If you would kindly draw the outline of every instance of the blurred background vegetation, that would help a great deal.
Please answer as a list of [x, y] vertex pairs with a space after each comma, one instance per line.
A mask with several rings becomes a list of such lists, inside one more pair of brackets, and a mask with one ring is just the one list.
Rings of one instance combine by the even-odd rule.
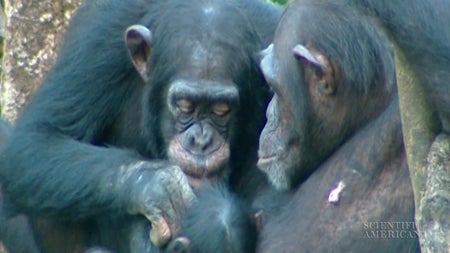
[[270, 2], [271, 2], [283, 5], [289, 2], [291, 0], [270, 0]]

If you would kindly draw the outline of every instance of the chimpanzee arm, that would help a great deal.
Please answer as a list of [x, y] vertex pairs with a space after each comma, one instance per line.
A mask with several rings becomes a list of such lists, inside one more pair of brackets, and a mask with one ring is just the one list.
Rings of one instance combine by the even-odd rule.
[[[28, 214], [45, 216], [57, 219], [79, 220], [99, 215], [118, 214], [128, 212], [133, 214], [138, 213], [145, 215], [152, 223], [160, 223], [162, 231], [168, 225], [176, 225], [176, 211], [184, 206], [192, 197], [188, 183], [183, 173], [179, 168], [160, 161], [144, 161], [132, 152], [121, 149], [96, 146], [88, 142], [79, 140], [63, 132], [62, 128], [51, 127], [34, 118], [37, 114], [34, 110], [40, 100], [39, 95], [24, 115], [4, 152], [6, 158], [6, 165], [1, 175], [6, 191], [14, 203], [25, 210]], [[151, 233], [159, 233], [160, 229], [154, 229]], [[53, 113], [50, 105], [47, 112]], [[95, 109], [85, 111], [91, 114]], [[91, 129], [87, 128], [84, 132], [89, 133]], [[161, 223], [162, 217], [166, 219]]]
[[[130, 62], [123, 40], [123, 34], [128, 24], [137, 21], [124, 19], [136, 19], [138, 15], [134, 6], [129, 7], [133, 15], [123, 8], [114, 20], [110, 18], [111, 10], [89, 9], [97, 3], [93, 3], [82, 8], [73, 22], [60, 53], [58, 61], [18, 122], [14, 133], [5, 150], [6, 166], [1, 174], [4, 185], [12, 200], [30, 213], [58, 218], [76, 219], [89, 217], [104, 212], [136, 212], [151, 216], [156, 209], [173, 210], [172, 203], [180, 203], [189, 192], [188, 184], [182, 173], [178, 168], [156, 161], [145, 162], [132, 152], [115, 148], [105, 148], [103, 144], [105, 131], [110, 128], [137, 88], [143, 84]], [[88, 13], [97, 15], [87, 19]]]
[[[430, 101], [434, 106], [440, 117], [443, 131], [450, 132], [450, 86], [448, 80], [450, 80], [450, 29], [447, 27], [450, 22], [450, 2], [445, 0], [438, 0], [422, 1], [418, 0], [408, 1], [391, 1], [387, 0], [375, 1], [363, 0], [365, 1], [357, 1], [351, 0], [358, 8], [378, 19], [383, 27], [388, 31], [392, 38], [398, 45], [413, 68], [425, 89], [430, 97]], [[410, 22], [412, 18], [415, 22]]]
[[102, 210], [122, 209], [126, 206], [124, 196], [119, 195], [119, 191], [125, 191], [114, 186], [119, 179], [120, 166], [132, 166], [133, 158], [120, 150], [95, 147], [91, 145], [81, 143], [70, 139], [43, 133], [18, 131], [6, 149], [5, 154], [8, 158], [8, 168], [3, 176], [6, 188], [13, 201], [21, 207], [25, 208], [28, 213], [40, 214], [50, 216], [59, 216], [79, 218], [97, 214]]

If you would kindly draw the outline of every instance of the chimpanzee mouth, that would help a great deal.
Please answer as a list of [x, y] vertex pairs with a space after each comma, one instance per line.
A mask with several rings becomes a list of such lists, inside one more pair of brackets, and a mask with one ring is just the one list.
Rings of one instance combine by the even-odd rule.
[[281, 155], [279, 154], [273, 154], [267, 155], [263, 154], [265, 155], [260, 155], [257, 162], [257, 166], [260, 167], [267, 166], [267, 165], [278, 161], [281, 160]]
[[214, 184], [218, 182], [221, 183], [225, 182], [227, 179], [226, 174], [221, 173], [221, 171], [225, 171], [227, 169], [223, 169], [219, 171], [217, 171], [217, 172], [204, 177], [199, 177], [194, 175], [190, 175], [186, 173], [186, 176], [188, 180], [190, 186], [194, 189], [201, 189], [205, 184]]
[[205, 177], [214, 177], [214, 175], [219, 174], [225, 168], [229, 161], [229, 156], [227, 155], [198, 156], [194, 155], [183, 155], [185, 156], [171, 157], [174, 162], [182, 169], [185, 174], [194, 177], [198, 178]]
[[199, 178], [204, 177], [214, 177], [214, 175], [219, 174], [223, 170], [225, 166], [229, 161], [223, 157], [214, 157], [196, 156], [192, 156], [192, 159], [188, 160], [178, 160], [178, 164], [185, 173], [190, 176]]
[[181, 145], [177, 145], [177, 142], [173, 142], [174, 145], [169, 145], [168, 153], [169, 159], [179, 166], [183, 171], [187, 175], [197, 178], [206, 177], [210, 177], [216, 174], [220, 174], [229, 162], [230, 152], [228, 143], [225, 143], [218, 148], [214, 153], [206, 155], [195, 155], [185, 150]]

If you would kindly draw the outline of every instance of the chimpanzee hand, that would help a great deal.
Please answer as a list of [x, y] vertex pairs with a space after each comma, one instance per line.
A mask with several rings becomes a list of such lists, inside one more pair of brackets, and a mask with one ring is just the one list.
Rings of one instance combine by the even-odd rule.
[[151, 223], [150, 238], [154, 245], [160, 247], [166, 244], [170, 239], [172, 235], [176, 234], [179, 229], [180, 223], [180, 216], [183, 210], [191, 204], [195, 199], [195, 195], [190, 187], [186, 176], [180, 168], [165, 162], [140, 162], [132, 166], [128, 166], [124, 175], [129, 186], [129, 200], [128, 211], [132, 214], [143, 214]]

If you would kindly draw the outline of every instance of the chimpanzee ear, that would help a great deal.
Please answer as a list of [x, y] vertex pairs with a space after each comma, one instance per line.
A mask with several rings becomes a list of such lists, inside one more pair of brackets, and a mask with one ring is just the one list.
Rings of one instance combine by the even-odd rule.
[[327, 57], [319, 52], [315, 50], [311, 50], [302, 45], [298, 44], [293, 48], [294, 55], [298, 60], [306, 62], [306, 66], [307, 72], [312, 73], [312, 75], [305, 74], [308, 83], [315, 85], [317, 90], [320, 95], [334, 95], [336, 88], [335, 82], [333, 79], [333, 70], [331, 66]]
[[273, 65], [273, 44], [270, 44], [267, 48], [260, 52], [259, 51], [258, 57], [260, 69], [261, 69], [267, 82], [272, 83], [272, 82], [276, 82], [276, 77]]
[[261, 51], [257, 53], [257, 61], [260, 65], [262, 61], [265, 57], [266, 57], [272, 54], [273, 52], [273, 43], [268, 46], [268, 47]]
[[148, 82], [149, 70], [149, 63], [151, 51], [152, 41], [152, 34], [150, 30], [146, 27], [141, 25], [132, 25], [126, 30], [125, 35], [125, 40], [128, 51], [132, 61], [135, 67], [140, 74], [144, 81]]
[[298, 58], [296, 59], [304, 60], [309, 64], [310, 64], [317, 68], [322, 72], [325, 72], [325, 68], [327, 67], [325, 63], [321, 58], [325, 56], [316, 52], [310, 50], [304, 46], [299, 44], [297, 44], [293, 49], [294, 55]]

